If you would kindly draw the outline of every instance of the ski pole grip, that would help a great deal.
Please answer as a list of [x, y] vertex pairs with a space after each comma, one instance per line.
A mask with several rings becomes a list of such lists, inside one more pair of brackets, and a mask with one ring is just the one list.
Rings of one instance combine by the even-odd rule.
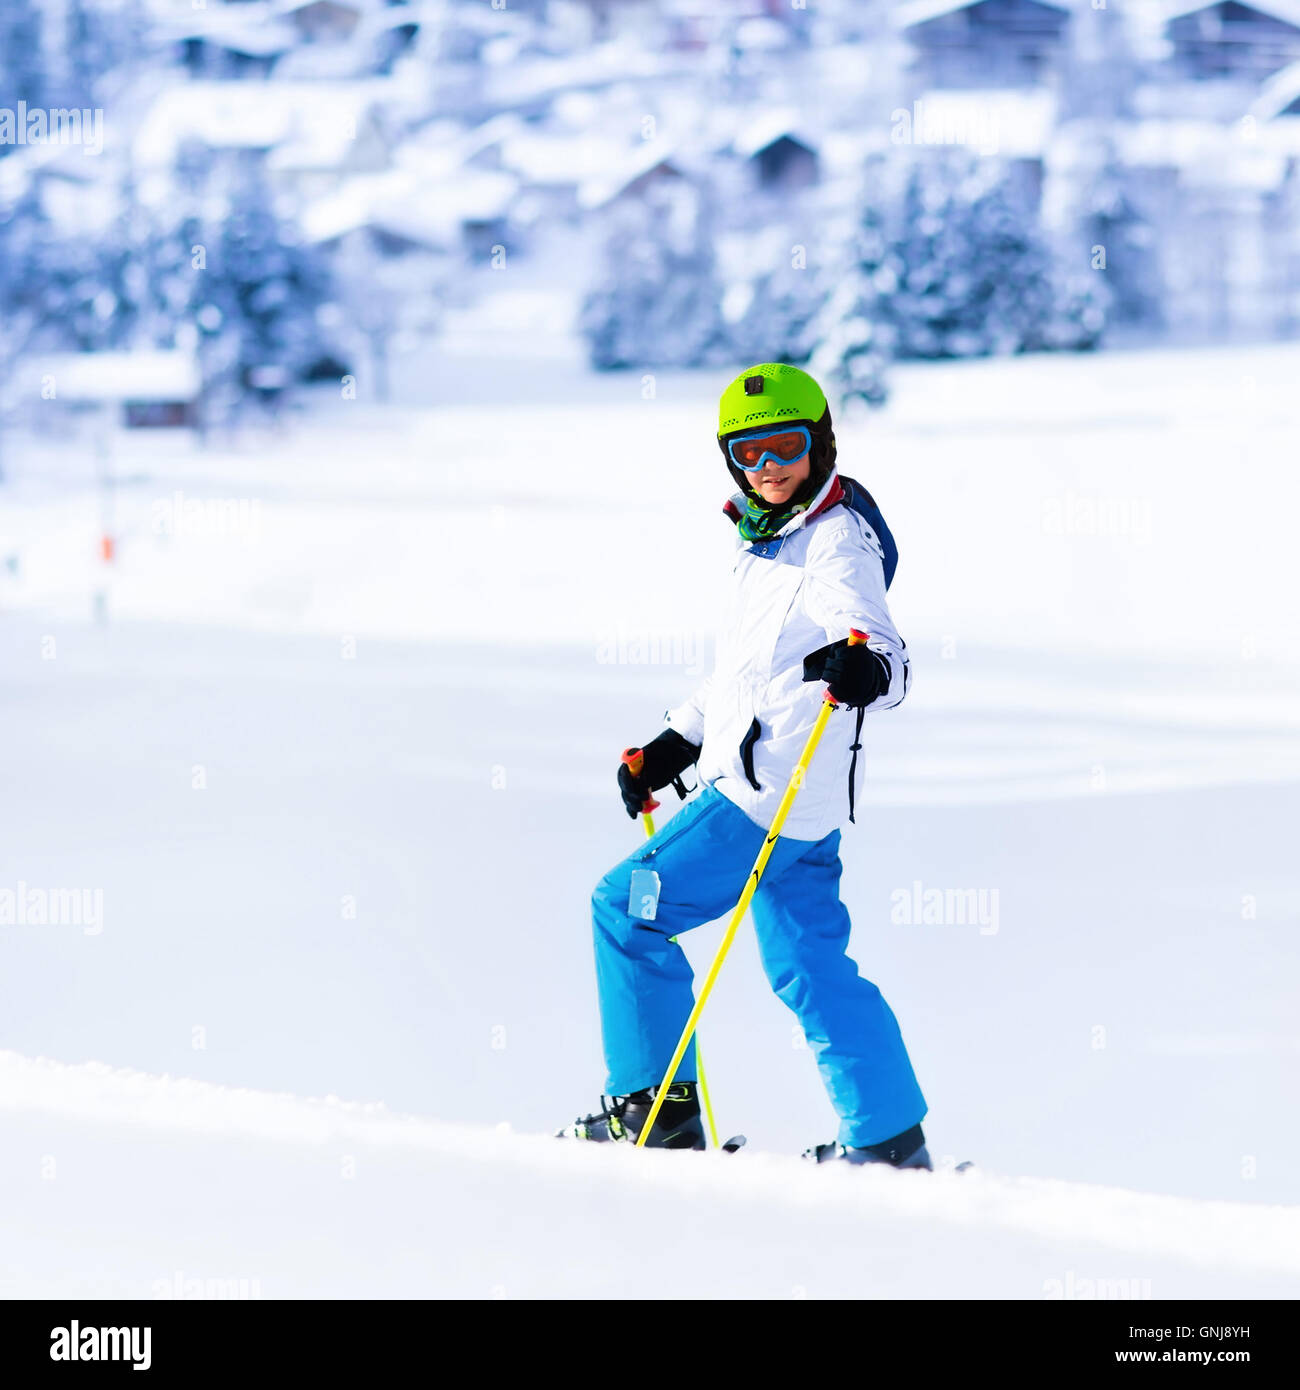
[[[869, 634], [852, 627], [846, 644], [851, 647], [866, 644]], [[828, 687], [824, 698], [826, 703], [838, 707], [838, 702], [830, 692]]]
[[[621, 762], [628, 767], [629, 771], [633, 777], [640, 777], [643, 767], [644, 760], [642, 748], [632, 747], [624, 750], [621, 756]], [[651, 797], [647, 797], [642, 806], [642, 814], [649, 814], [658, 809], [660, 804]]]

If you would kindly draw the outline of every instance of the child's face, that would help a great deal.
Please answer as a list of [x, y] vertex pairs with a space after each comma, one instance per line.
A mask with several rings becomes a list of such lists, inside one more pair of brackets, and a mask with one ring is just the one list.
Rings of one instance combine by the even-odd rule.
[[805, 453], [802, 457], [787, 465], [780, 465], [771, 460], [767, 461], [757, 473], [751, 476], [750, 486], [767, 503], [781, 504], [789, 500], [810, 474], [810, 454]]

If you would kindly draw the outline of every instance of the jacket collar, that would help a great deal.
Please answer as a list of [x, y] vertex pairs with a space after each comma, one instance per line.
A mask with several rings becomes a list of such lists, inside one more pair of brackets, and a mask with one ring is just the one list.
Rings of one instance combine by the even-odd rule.
[[[777, 532], [775, 536], [784, 536], [804, 526], [818, 515], [832, 507], [843, 499], [844, 491], [836, 469], [832, 468], [830, 475], [808, 507], [796, 515]], [[731, 496], [724, 505], [723, 511], [733, 523], [738, 523], [745, 510], [746, 500], [744, 492], [737, 492]]]

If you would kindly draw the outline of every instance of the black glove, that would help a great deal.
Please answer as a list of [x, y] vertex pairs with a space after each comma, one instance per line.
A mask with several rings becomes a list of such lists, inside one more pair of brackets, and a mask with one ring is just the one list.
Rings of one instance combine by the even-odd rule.
[[643, 762], [640, 774], [634, 777], [626, 763], [618, 770], [618, 782], [623, 801], [630, 817], [634, 819], [642, 813], [642, 808], [653, 792], [671, 784], [676, 784], [680, 796], [685, 796], [685, 788], [681, 785], [680, 774], [698, 760], [701, 749], [670, 728], [642, 748]]
[[851, 708], [865, 707], [888, 691], [891, 679], [890, 665], [885, 658], [862, 644], [850, 645], [846, 639], [823, 648], [806, 657], [804, 663], [804, 680], [824, 680], [836, 702]]

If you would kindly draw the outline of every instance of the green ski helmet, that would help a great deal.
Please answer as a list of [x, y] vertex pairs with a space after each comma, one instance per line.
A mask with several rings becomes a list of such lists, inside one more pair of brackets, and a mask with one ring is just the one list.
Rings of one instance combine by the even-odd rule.
[[808, 425], [812, 438], [810, 478], [791, 501], [807, 501], [820, 490], [834, 466], [836, 451], [828, 403], [816, 379], [796, 366], [768, 361], [748, 368], [733, 380], [722, 393], [719, 404], [718, 444], [733, 478], [747, 495], [753, 495], [745, 473], [731, 463], [726, 444], [731, 435], [769, 426], [775, 429], [792, 424]]

